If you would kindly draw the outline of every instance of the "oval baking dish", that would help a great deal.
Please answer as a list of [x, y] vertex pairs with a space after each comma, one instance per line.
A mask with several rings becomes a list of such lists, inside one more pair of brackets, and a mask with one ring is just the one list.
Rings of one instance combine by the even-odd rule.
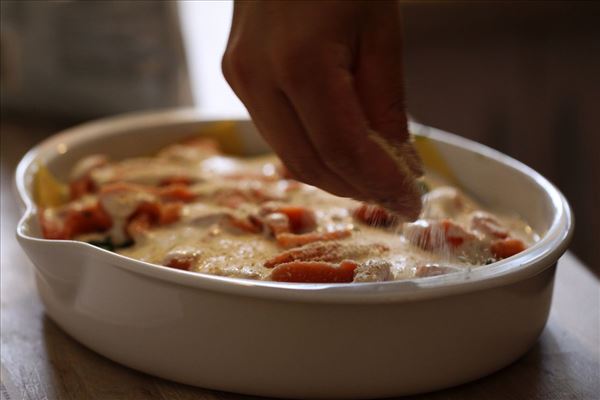
[[41, 162], [61, 178], [80, 157], [92, 153], [106, 153], [115, 159], [151, 153], [168, 143], [197, 133], [217, 134], [229, 148], [246, 155], [268, 151], [249, 121], [208, 121], [193, 110], [173, 110], [114, 117], [78, 126], [49, 138], [26, 154], [16, 170], [16, 185], [27, 210], [17, 228], [18, 240], [35, 266], [37, 286], [49, 316], [76, 340], [113, 360], [146, 373], [197, 386], [254, 395], [294, 398], [375, 398], [418, 393], [452, 386], [487, 375], [511, 363], [529, 349], [543, 329], [549, 312], [556, 262], [566, 249], [573, 231], [572, 215], [566, 200], [550, 182], [528, 167], [492, 149], [457, 136], [412, 123], [411, 131], [426, 138], [454, 174], [459, 185], [489, 207], [517, 212], [540, 234], [541, 239], [527, 250], [509, 259], [466, 272], [413, 280], [354, 284], [295, 284], [246, 280], [192, 273], [141, 262], [80, 242], [41, 239], [31, 192], [34, 174]]

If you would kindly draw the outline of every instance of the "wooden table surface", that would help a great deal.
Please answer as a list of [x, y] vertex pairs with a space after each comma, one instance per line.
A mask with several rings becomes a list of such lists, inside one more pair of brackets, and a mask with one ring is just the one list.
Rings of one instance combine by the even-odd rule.
[[[249, 399], [253, 397], [201, 389], [174, 383], [140, 373], [117, 364], [89, 350], [68, 336], [45, 315], [34, 284], [33, 267], [15, 240], [14, 231], [20, 214], [12, 185], [13, 173], [17, 162], [27, 149], [60, 127], [52, 124], [38, 125], [3, 120], [1, 128], [1, 364], [2, 376], [1, 399], [77, 399]], [[513, 400], [554, 399], [600, 399], [600, 351], [599, 322], [600, 282], [574, 255], [566, 253], [559, 262], [552, 309], [549, 321], [537, 344], [517, 362], [501, 371], [472, 383], [429, 394], [411, 397], [418, 400], [437, 399], [509, 399]]]

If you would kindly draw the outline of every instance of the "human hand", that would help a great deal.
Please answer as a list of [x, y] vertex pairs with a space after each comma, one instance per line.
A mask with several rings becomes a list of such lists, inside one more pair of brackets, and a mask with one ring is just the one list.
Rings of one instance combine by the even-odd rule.
[[380, 204], [411, 219], [417, 218], [421, 206], [420, 194], [414, 179], [422, 174], [420, 159], [409, 140], [404, 102], [403, 89], [401, 35], [396, 1], [237, 1], [235, 5], [230, 37], [223, 59], [223, 72], [228, 82], [247, 108], [256, 126], [295, 178], [338, 195]]

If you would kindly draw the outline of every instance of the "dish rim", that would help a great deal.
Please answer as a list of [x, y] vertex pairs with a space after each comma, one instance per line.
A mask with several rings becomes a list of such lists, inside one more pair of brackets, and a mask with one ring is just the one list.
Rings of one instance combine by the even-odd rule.
[[[574, 224], [572, 212], [568, 203], [560, 191], [539, 173], [522, 163], [490, 147], [456, 135], [412, 122], [410, 126], [411, 132], [477, 153], [502, 163], [526, 176], [545, 191], [550, 199], [554, 212], [552, 223], [543, 237], [522, 253], [485, 267], [438, 276], [385, 282], [325, 284], [286, 283], [235, 278], [178, 270], [129, 258], [80, 241], [42, 239], [27, 234], [27, 221], [34, 216], [36, 207], [27, 187], [28, 172], [34, 162], [43, 155], [55, 153], [57, 145], [66, 143], [71, 146], [98, 137], [115, 135], [124, 130], [133, 129], [140, 130], [157, 126], [190, 123], [210, 123], [224, 120], [207, 117], [195, 109], [168, 109], [170, 110], [134, 112], [100, 119], [74, 126], [47, 138], [28, 151], [20, 161], [15, 172], [15, 183], [18, 194], [25, 210], [19, 221], [16, 234], [19, 241], [40, 245], [63, 246], [65, 251], [73, 251], [94, 258], [95, 263], [107, 263], [142, 276], [194, 288], [230, 294], [291, 301], [350, 303], [371, 303], [425, 300], [454, 294], [471, 292], [510, 284], [529, 278], [552, 266], [566, 250], [573, 234]], [[247, 119], [233, 119], [239, 123], [249, 123]]]

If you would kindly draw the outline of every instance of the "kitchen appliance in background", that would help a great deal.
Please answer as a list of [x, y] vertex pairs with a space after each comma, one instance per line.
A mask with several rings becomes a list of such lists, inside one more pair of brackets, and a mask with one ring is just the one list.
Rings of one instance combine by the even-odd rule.
[[176, 2], [140, 1], [65, 1], [29, 2], [1, 1], [0, 80], [0, 96], [3, 110], [80, 118], [86, 118], [135, 110], [193, 104]]

